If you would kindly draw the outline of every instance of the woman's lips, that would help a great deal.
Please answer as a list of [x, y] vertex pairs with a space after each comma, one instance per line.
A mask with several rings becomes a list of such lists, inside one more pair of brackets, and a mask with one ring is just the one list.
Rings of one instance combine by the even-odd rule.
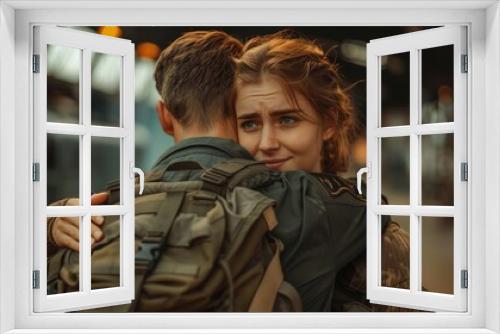
[[268, 168], [276, 170], [280, 170], [284, 163], [291, 159], [291, 157], [287, 157], [289, 158], [277, 159], [269, 159], [261, 161], [264, 162]]

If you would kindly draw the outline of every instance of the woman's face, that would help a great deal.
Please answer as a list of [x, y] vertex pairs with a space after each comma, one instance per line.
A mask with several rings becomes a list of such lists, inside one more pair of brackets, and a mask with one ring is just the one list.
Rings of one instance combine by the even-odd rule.
[[297, 106], [290, 101], [280, 82], [271, 76], [264, 76], [261, 82], [254, 84], [239, 84], [236, 104], [237, 126], [239, 143], [251, 153], [256, 160], [265, 162], [268, 167], [279, 171], [303, 170], [311, 172], [322, 172], [321, 162], [323, 141], [330, 138], [333, 133], [333, 128], [325, 129], [322, 125], [318, 114], [303, 96], [296, 94]]

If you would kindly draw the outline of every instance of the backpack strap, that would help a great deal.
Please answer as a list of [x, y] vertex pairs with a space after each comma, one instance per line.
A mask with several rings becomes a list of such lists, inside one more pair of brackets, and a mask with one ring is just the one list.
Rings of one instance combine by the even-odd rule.
[[[303, 310], [302, 302], [299, 294], [295, 288], [291, 284], [286, 281], [283, 281], [280, 286], [277, 293], [280, 297], [278, 303], [274, 305], [273, 311], [286, 312], [302, 312]], [[284, 301], [287, 305], [283, 307], [282, 304], [279, 304], [280, 302], [282, 303]]]
[[264, 163], [255, 161], [235, 158], [221, 162], [206, 170], [201, 175], [201, 179], [204, 183], [202, 187], [203, 190], [214, 192], [221, 195], [239, 185], [242, 185], [249, 188], [255, 188], [270, 180], [270, 170], [266, 167]]
[[154, 270], [160, 257], [162, 251], [165, 246], [168, 235], [175, 220], [175, 218], [182, 205], [185, 195], [184, 191], [169, 192], [160, 207], [155, 219], [155, 225], [159, 230], [148, 230], [142, 241], [141, 247], [135, 256], [135, 269], [136, 273], [135, 292], [136, 297], [131, 306], [133, 312], [139, 304], [141, 295], [140, 292], [144, 286], [145, 280]]
[[261, 280], [261, 282], [256, 291], [252, 301], [249, 307], [249, 312], [271, 312], [273, 308], [279, 289], [283, 282], [283, 275], [280, 262], [280, 255], [283, 245], [278, 239], [272, 237], [273, 241], [274, 241], [275, 251], [273, 256], [265, 271], [264, 275]]
[[174, 162], [168, 165], [165, 171], [177, 171], [196, 170], [200, 170], [204, 168], [197, 162], [195, 161], [177, 161], [179, 162]]

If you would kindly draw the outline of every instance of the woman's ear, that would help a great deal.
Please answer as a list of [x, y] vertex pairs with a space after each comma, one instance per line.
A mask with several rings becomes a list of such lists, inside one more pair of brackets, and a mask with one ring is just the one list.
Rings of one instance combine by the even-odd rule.
[[158, 100], [157, 104], [156, 105], [156, 111], [161, 125], [164, 132], [169, 135], [172, 136], [174, 135], [174, 130], [172, 116], [168, 110], [165, 104], [162, 100]]
[[335, 130], [334, 126], [330, 126], [332, 127], [328, 127], [323, 130], [322, 139], [324, 141], [328, 140], [332, 138], [335, 132]]

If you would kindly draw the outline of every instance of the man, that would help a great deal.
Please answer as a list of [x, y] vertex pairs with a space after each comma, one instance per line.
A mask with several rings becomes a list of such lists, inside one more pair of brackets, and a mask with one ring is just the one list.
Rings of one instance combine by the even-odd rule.
[[[175, 139], [176, 144], [162, 155], [148, 175], [156, 180], [169, 181], [197, 180], [200, 175], [200, 171], [186, 170], [166, 171], [168, 166], [182, 161], [195, 161], [207, 169], [222, 161], [234, 158], [253, 160], [252, 156], [234, 141], [236, 137], [232, 106], [230, 98], [234, 77], [234, 59], [240, 55], [242, 47], [240, 42], [222, 32], [205, 32], [199, 31], [184, 34], [163, 51], [158, 61], [155, 73], [156, 86], [162, 98], [157, 105], [157, 114], [163, 130]], [[349, 185], [331, 181], [327, 175], [312, 175], [299, 171], [283, 173], [274, 172], [272, 181], [257, 190], [275, 200], [277, 204], [275, 210], [279, 224], [273, 232], [283, 243], [285, 247], [281, 258], [285, 279], [297, 289], [301, 297], [304, 311], [332, 311], [336, 276], [340, 269], [364, 252], [366, 242], [365, 201], [356, 195]], [[99, 229], [94, 227], [93, 234], [96, 239], [100, 238]], [[53, 223], [54, 230], [63, 225], [60, 220]], [[66, 244], [54, 241], [59, 247]]]

